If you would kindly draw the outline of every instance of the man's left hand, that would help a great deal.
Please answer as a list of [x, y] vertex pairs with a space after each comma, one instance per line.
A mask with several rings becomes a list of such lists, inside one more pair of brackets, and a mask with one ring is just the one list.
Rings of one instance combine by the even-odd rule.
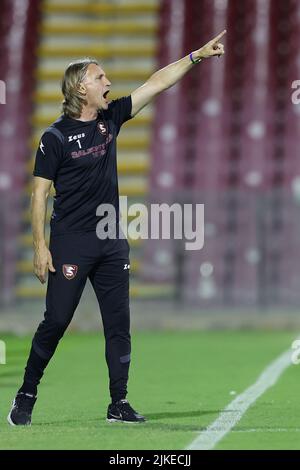
[[197, 58], [202, 59], [217, 56], [221, 56], [225, 54], [224, 48], [223, 44], [219, 42], [222, 37], [226, 34], [226, 30], [225, 30], [217, 36], [202, 47], [198, 50], [193, 53], [193, 55], [195, 59]]

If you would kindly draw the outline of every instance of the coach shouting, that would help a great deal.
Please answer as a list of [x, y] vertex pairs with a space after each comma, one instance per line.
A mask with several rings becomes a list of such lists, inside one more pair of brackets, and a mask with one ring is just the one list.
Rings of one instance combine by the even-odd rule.
[[[34, 250], [34, 271], [41, 283], [46, 283], [46, 275], [49, 270], [44, 319], [35, 333], [25, 371], [23, 384], [18, 391], [8, 417], [10, 425], [31, 425], [32, 410], [37, 398], [37, 388], [45, 370], [74, 314], [88, 277], [97, 296], [103, 321], [111, 400], [107, 413], [108, 422], [144, 423], [145, 418], [136, 412], [126, 399], [131, 347], [129, 301], [129, 246], [126, 238], [118, 236], [119, 212], [119, 200], [116, 155], [116, 140], [122, 124], [132, 118], [156, 96], [176, 83], [190, 70], [203, 59], [224, 55], [224, 47], [219, 41], [227, 31], [223, 32], [198, 50], [156, 72], [140, 87], [129, 96], [109, 102], [107, 97], [112, 85], [99, 63], [95, 60], [83, 59], [69, 64], [63, 77], [62, 90], [64, 96], [62, 116], [45, 131], [40, 141], [35, 160], [32, 200], [32, 223]], [[101, 239], [97, 236], [96, 227], [101, 217], [97, 215], [97, 207], [102, 204], [111, 204], [116, 212], [116, 238]], [[49, 250], [45, 241], [45, 220], [48, 194], [53, 183], [56, 193], [51, 220], [51, 229]]]

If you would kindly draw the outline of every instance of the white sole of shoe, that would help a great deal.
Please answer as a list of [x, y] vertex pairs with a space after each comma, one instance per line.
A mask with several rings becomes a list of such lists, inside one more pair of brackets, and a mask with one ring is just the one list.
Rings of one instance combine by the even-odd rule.
[[[15, 404], [15, 400], [14, 399], [12, 406], [12, 407], [7, 417], [7, 422], [12, 426], [16, 427], [17, 425], [12, 421], [11, 416], [12, 411]], [[27, 425], [21, 425], [25, 427], [26, 426], [31, 426], [31, 423]]]
[[[7, 422], [12, 426], [17, 427], [17, 425], [13, 423], [12, 419], [11, 418], [11, 411], [7, 417]], [[29, 427], [31, 426], [31, 422], [30, 424], [18, 425], [19, 427], [21, 426], [25, 427]]]
[[145, 421], [141, 422], [137, 421], [127, 421], [111, 418], [106, 418], [106, 421], [110, 423], [118, 423], [133, 424], [133, 425], [145, 423]]
[[16, 426], [11, 419], [11, 410], [7, 417], [7, 422], [12, 426]]
[[11, 413], [15, 404], [15, 398], [12, 403], [12, 406], [10, 411], [7, 417], [7, 419], [8, 423], [12, 426], [16, 426], [13, 422], [11, 418]]

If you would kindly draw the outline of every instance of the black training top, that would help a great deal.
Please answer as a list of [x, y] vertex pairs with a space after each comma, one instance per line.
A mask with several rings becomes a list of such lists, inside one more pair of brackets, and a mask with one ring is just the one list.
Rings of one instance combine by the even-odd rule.
[[101, 204], [113, 204], [119, 221], [119, 200], [116, 155], [116, 138], [122, 124], [131, 118], [132, 107], [131, 96], [111, 101], [107, 110], [98, 113], [98, 117], [94, 120], [86, 122], [62, 116], [47, 129], [42, 137], [37, 151], [33, 175], [52, 180], [56, 191], [51, 219], [51, 232], [57, 234], [71, 232], [80, 232], [96, 230], [96, 226], [101, 217], [96, 215], [96, 209]]

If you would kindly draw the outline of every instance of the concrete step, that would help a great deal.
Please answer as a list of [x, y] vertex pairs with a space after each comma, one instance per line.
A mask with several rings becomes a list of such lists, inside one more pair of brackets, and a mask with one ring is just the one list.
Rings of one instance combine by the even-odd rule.
[[[51, 124], [58, 119], [60, 115], [58, 114], [44, 115], [36, 112], [32, 117], [31, 121], [33, 126], [35, 126], [35, 132], [42, 132]], [[134, 118], [125, 123], [127, 129], [128, 128], [136, 127], [138, 128], [150, 126], [151, 122], [151, 119], [149, 115], [138, 115]]]
[[[119, 192], [120, 196], [139, 197], [146, 196], [148, 189], [148, 183], [147, 178], [139, 177], [135, 177], [130, 178], [124, 177], [121, 179], [119, 179]], [[32, 193], [32, 179], [26, 186], [25, 189], [25, 195], [30, 197]], [[51, 196], [55, 195], [55, 191], [52, 185], [51, 187], [50, 194]]]
[[[149, 162], [144, 160], [138, 159], [137, 160], [125, 161], [118, 161], [118, 176], [122, 176], [145, 175], [148, 174], [149, 168]], [[32, 175], [35, 163], [35, 155], [33, 155], [31, 159], [27, 162], [26, 167], [29, 174]]]
[[117, 3], [106, 3], [102, 2], [89, 3], [79, 2], [81, 3], [61, 1], [61, 2], [46, 1], [43, 5], [43, 14], [66, 14], [87, 15], [91, 15], [93, 18], [95, 15], [108, 16], [112, 15], [122, 17], [127, 16], [131, 17], [135, 15], [155, 15], [158, 11], [158, 2], [151, 2], [147, 1], [141, 2], [130, 2], [115, 4]]
[[[171, 298], [174, 294], [174, 288], [172, 285], [150, 284], [145, 284], [136, 281], [132, 281], [130, 285], [130, 295], [131, 299], [140, 299], [163, 298]], [[46, 285], [43, 286], [40, 284], [29, 286], [19, 284], [15, 290], [16, 295], [18, 299], [41, 299], [45, 297], [46, 293]]]
[[[149, 148], [150, 140], [150, 135], [137, 135], [128, 137], [124, 136], [124, 131], [118, 138], [118, 150], [136, 150], [134, 151], [141, 150], [145, 150]], [[32, 150], [36, 151], [37, 148], [40, 142], [40, 135], [36, 135], [31, 138], [30, 146]]]
[[101, 24], [98, 20], [90, 21], [72, 22], [72, 24], [65, 24], [65, 22], [45, 22], [40, 29], [40, 33], [44, 36], [58, 36], [77, 37], [81, 35], [92, 36], [111, 37], [111, 36], [115, 37], [119, 36], [126, 37], [141, 37], [143, 38], [148, 36], [152, 37], [157, 31], [157, 26], [154, 24], [142, 24], [131, 22], [124, 23], [126, 22], [119, 23], [107, 21]]
[[[122, 70], [122, 69], [110, 67], [105, 69], [106, 74], [112, 82], [117, 81], [125, 81], [142, 82], [147, 80], [152, 72], [152, 68], [146, 69], [141, 69], [137, 68], [133, 69], [131, 68]], [[35, 75], [37, 80], [46, 80], [48, 81], [53, 80], [57, 81], [61, 80], [65, 67], [58, 68], [56, 64], [56, 68], [52, 68], [38, 67]]]
[[61, 57], [68, 58], [71, 60], [82, 56], [84, 57], [89, 56], [102, 58], [121, 57], [125, 58], [136, 57], [153, 57], [155, 53], [155, 47], [153, 44], [145, 45], [140, 45], [133, 44], [123, 45], [124, 46], [111, 44], [109, 48], [107, 46], [86, 44], [74, 46], [72, 45], [42, 45], [39, 47], [37, 52], [40, 57]]
[[[54, 89], [52, 90], [46, 87], [46, 83], [45, 85], [40, 85], [45, 89], [37, 89], [33, 96], [33, 101], [37, 104], [48, 102], [52, 102], [61, 103], [63, 99], [63, 95], [62, 95], [61, 91], [57, 90], [57, 86], [53, 86]], [[133, 90], [127, 88], [124, 90], [117, 89], [113, 90], [109, 93], [109, 100], [113, 100], [119, 97], [125, 96], [129, 96]]]
[[[31, 232], [29, 233], [23, 233], [19, 238], [19, 244], [22, 248], [31, 249], [33, 244], [32, 234]], [[127, 238], [129, 243], [132, 248], [136, 249], [141, 247], [142, 242], [140, 239], [136, 240], [131, 240], [133, 239]], [[45, 236], [45, 237], [47, 245], [49, 246], [49, 239], [50, 235], [48, 230]], [[50, 220], [50, 214], [49, 216], [49, 220], [47, 222], [51, 221]]]
[[[31, 259], [22, 259], [17, 262], [16, 267], [16, 271], [18, 275], [27, 275], [32, 274], [34, 277], [33, 270], [33, 260]], [[139, 260], [135, 259], [131, 259], [130, 262], [130, 270], [132, 274], [137, 274], [140, 268], [140, 264]]]

